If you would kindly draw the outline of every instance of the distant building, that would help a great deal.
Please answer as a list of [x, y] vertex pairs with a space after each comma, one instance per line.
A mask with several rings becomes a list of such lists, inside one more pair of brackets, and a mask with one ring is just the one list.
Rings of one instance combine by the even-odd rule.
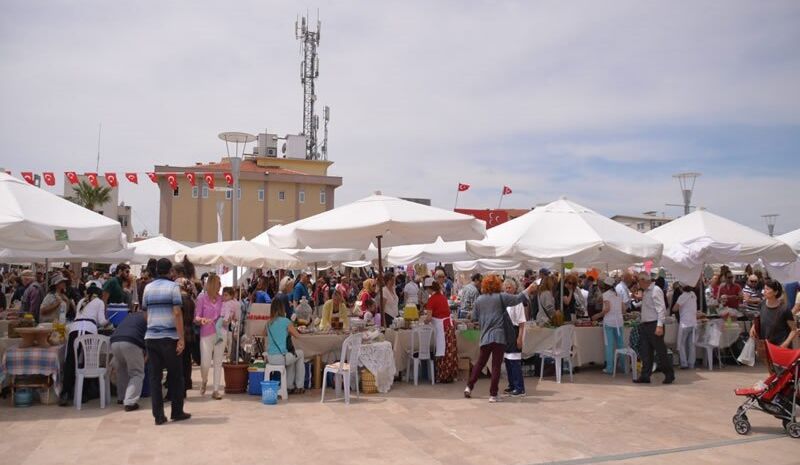
[[656, 211], [643, 212], [641, 215], [615, 215], [610, 218], [640, 232], [644, 233], [663, 225], [673, 220], [674, 218], [667, 217], [662, 214], [662, 216], [658, 216]]
[[469, 209], [456, 208], [455, 212], [461, 213], [473, 216], [478, 219], [485, 221], [487, 229], [499, 225], [523, 215], [531, 211], [528, 209]]
[[428, 206], [431, 206], [431, 201], [430, 199], [420, 198], [400, 198], [403, 200]]
[[[334, 204], [334, 190], [342, 184], [342, 177], [327, 176], [328, 167], [334, 162], [323, 160], [307, 160], [303, 158], [277, 158], [274, 144], [267, 134], [259, 134], [259, 146], [254, 147], [254, 154], [246, 154], [241, 164], [239, 203], [239, 235], [250, 239], [275, 225], [285, 224], [332, 209]], [[220, 162], [198, 163], [193, 166], [156, 166], [155, 171], [159, 176], [158, 184], [160, 192], [159, 232], [173, 240], [195, 243], [208, 243], [218, 241], [218, 211], [221, 210], [221, 231], [224, 240], [231, 240], [231, 201], [233, 193], [225, 179], [225, 173], [232, 172], [229, 158], [223, 158]], [[177, 173], [178, 187], [173, 191], [164, 174]], [[202, 176], [207, 173], [213, 173], [215, 189], [211, 191]], [[189, 184], [184, 172], [196, 173], [195, 187]]]
[[[119, 202], [119, 187], [110, 189], [109, 196], [109, 201], [99, 206], [95, 206], [95, 211], [102, 215], [119, 222], [121, 226], [122, 231], [126, 236], [129, 242], [134, 240], [134, 233], [132, 225], [132, 207]], [[75, 196], [75, 188], [78, 184], [72, 185], [65, 175], [63, 184], [64, 186], [64, 192], [63, 196], [66, 198]], [[83, 181], [88, 183], [88, 178], [84, 175], [78, 175], [79, 182]], [[99, 176], [98, 181], [102, 187], [106, 185], [103, 177]]]

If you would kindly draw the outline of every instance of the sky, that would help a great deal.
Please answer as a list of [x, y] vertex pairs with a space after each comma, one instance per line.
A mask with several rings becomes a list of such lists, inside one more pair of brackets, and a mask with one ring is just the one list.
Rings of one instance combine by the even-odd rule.
[[[765, 232], [763, 214], [778, 213], [776, 234], [800, 228], [800, 86], [800, 3], [791, 1], [605, 2], [365, 1], [316, 2], [139, 2], [6, 0], [0, 3], [0, 166], [18, 175], [22, 171], [95, 171], [98, 124], [102, 123], [100, 172], [151, 171], [156, 164], [182, 165], [219, 160], [226, 150], [216, 134], [228, 130], [290, 134], [302, 132], [301, 48], [293, 33], [296, 16], [308, 11], [322, 20], [317, 104], [331, 106], [329, 159], [334, 162], [329, 174], [344, 177], [334, 199], [337, 207], [381, 190], [385, 195], [430, 198], [435, 206], [453, 209], [458, 182], [472, 185], [459, 196], [459, 208], [496, 208], [504, 184], [514, 191], [503, 199], [503, 208], [529, 208], [564, 196], [609, 216], [654, 211], [674, 217], [682, 213], [680, 189], [672, 174], [683, 171], [700, 171], [692, 203]], [[133, 206], [134, 230], [158, 231], [158, 189], [146, 179], [137, 186], [121, 181], [120, 199]]]

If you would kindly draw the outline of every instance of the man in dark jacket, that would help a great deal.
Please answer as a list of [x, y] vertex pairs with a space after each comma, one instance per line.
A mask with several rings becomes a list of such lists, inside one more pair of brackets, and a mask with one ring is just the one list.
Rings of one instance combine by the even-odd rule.
[[111, 336], [111, 348], [115, 365], [118, 397], [119, 401], [124, 404], [126, 412], [133, 411], [139, 408], [138, 401], [141, 395], [144, 378], [145, 350], [145, 334], [147, 330], [147, 320], [144, 312], [137, 312], [128, 314], [123, 320]]

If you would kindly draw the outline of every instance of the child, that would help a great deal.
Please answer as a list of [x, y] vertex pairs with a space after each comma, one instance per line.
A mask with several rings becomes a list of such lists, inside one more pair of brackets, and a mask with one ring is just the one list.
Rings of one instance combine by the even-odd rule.
[[222, 291], [222, 301], [221, 320], [223, 321], [222, 328], [222, 334], [229, 354], [232, 349], [230, 344], [232, 339], [229, 330], [231, 326], [237, 324], [240, 319], [240, 302], [235, 299], [235, 290], [231, 287], [224, 287]]
[[373, 321], [376, 327], [381, 327], [381, 316], [380, 312], [377, 312], [375, 302], [373, 299], [369, 298], [364, 301], [363, 315], [364, 313], [363, 319], [368, 322]]

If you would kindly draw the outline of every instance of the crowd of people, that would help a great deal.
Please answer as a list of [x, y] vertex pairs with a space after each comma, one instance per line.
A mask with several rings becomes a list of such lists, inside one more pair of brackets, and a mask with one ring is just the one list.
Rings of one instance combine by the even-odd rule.
[[[338, 321], [341, 329], [349, 329], [350, 318], [360, 318], [379, 326], [388, 326], [403, 313], [405, 319], [418, 319], [433, 326], [435, 341], [435, 376], [438, 383], [454, 382], [459, 368], [455, 318], [473, 321], [480, 330], [480, 354], [464, 393], [469, 398], [476, 381], [491, 355], [490, 402], [498, 401], [500, 364], [504, 361], [508, 375], [507, 395], [525, 395], [521, 353], [526, 321], [555, 326], [580, 318], [602, 321], [605, 345], [605, 373], [612, 374], [616, 349], [625, 347], [624, 324], [628, 312], [640, 312], [636, 347], [643, 364], [637, 383], [650, 383], [654, 359], [667, 385], [676, 379], [664, 343], [664, 326], [668, 315], [674, 314], [679, 324], [677, 341], [681, 369], [694, 368], [697, 323], [715, 309], [725, 317], [734, 317], [723, 312], [741, 307], [759, 318], [749, 336], [787, 348], [798, 335], [796, 319], [800, 314], [797, 283], [784, 287], [757, 270], [746, 270], [745, 280], [737, 280], [727, 266], [695, 286], [675, 282], [669, 287], [663, 277], [653, 278], [650, 273], [625, 272], [612, 276], [527, 270], [520, 280], [476, 273], [463, 285], [439, 266], [431, 274], [425, 269], [391, 270], [357, 269], [341, 275], [331, 268], [317, 274], [256, 270], [241, 289], [221, 286], [220, 276], [208, 272], [199, 277], [190, 261], [175, 263], [163, 259], [149, 261], [136, 278], [126, 263], [113, 266], [106, 272], [75, 273], [68, 266], [46, 274], [29, 270], [14, 270], [3, 273], [0, 309], [17, 308], [40, 322], [69, 322], [61, 406], [72, 402], [75, 363], [72, 347], [77, 336], [111, 330], [105, 311], [109, 305], [126, 307], [130, 313], [110, 335], [117, 376], [118, 401], [129, 412], [137, 409], [144, 383], [149, 383], [155, 422], [163, 425], [162, 371], [167, 370], [167, 397], [172, 403], [172, 419], [180, 421], [191, 416], [182, 410], [186, 391], [192, 389], [192, 366], [200, 365], [200, 396], [206, 395], [211, 384], [211, 399], [222, 399], [222, 360], [233, 353], [233, 329], [243, 318], [244, 303], [271, 303], [271, 316], [267, 326], [267, 362], [287, 367], [287, 386], [290, 393], [303, 393], [305, 385], [304, 353], [292, 347], [292, 337], [299, 337], [296, 326], [315, 325], [321, 330], [332, 329]], [[145, 379], [145, 366], [149, 367], [149, 379]], [[450, 301], [458, 303], [454, 312]]]

